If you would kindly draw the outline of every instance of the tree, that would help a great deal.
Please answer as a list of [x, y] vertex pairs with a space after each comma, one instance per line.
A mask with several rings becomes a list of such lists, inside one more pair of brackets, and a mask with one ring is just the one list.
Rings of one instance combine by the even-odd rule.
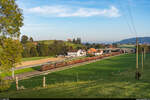
[[27, 44], [23, 44], [23, 49], [22, 56], [25, 57], [31, 57], [30, 52], [31, 47], [35, 46], [31, 43], [29, 42], [25, 43]]
[[32, 46], [30, 50], [30, 55], [31, 57], [35, 57], [39, 55], [38, 54], [37, 50], [35, 46]]
[[26, 48], [24, 50], [23, 48], [22, 57], [25, 58], [26, 57], [30, 57], [30, 50]]
[[74, 37], [72, 42], [76, 44], [81, 44], [81, 38], [77, 38], [76, 40]]
[[23, 19], [22, 12], [20, 8], [18, 8], [17, 3], [16, 5], [15, 0], [0, 0], [0, 33], [1, 35], [7, 37], [5, 36], [18, 37], [20, 36], [20, 27], [24, 26], [23, 25]]
[[90, 44], [88, 43], [89, 42], [85, 43], [86, 48], [89, 49], [90, 48]]
[[22, 44], [26, 44], [28, 41], [28, 36], [24, 35], [21, 37], [21, 42]]
[[[15, 0], [0, 0], [0, 44], [1, 50], [0, 55], [0, 66], [1, 74], [4, 73], [8, 73], [10, 72], [12, 67], [15, 67], [15, 63], [18, 63], [20, 61], [21, 55], [22, 47], [19, 41], [20, 31], [20, 27], [24, 26], [23, 25], [23, 20], [22, 11], [15, 2]], [[4, 80], [2, 76], [0, 74], [0, 83], [3, 83], [1, 84], [0, 85], [0, 91], [2, 91], [8, 88], [10, 84]]]
[[117, 48], [118, 47], [117, 43], [114, 43], [112, 44], [114, 48]]
[[[2, 52], [0, 52], [1, 57], [0, 58], [0, 65], [1, 63], [0, 68], [1, 73], [4, 73], [6, 76], [9, 72], [10, 74], [11, 69], [16, 66], [15, 65], [15, 64], [21, 61], [21, 56], [22, 58], [21, 54], [22, 50], [22, 46], [19, 40], [13, 40], [12, 38], [8, 38], [4, 40], [3, 43], [4, 47], [2, 48]], [[5, 79], [4, 81], [2, 75], [0, 78], [1, 78], [0, 81], [3, 83], [5, 83]], [[6, 89], [9, 85], [10, 87], [10, 84], [6, 84]], [[0, 90], [1, 92], [1, 87], [5, 87], [4, 86], [0, 86]], [[8, 81], [7, 83], [9, 83]]]
[[30, 57], [30, 49], [32, 45], [32, 44], [28, 42], [29, 43], [23, 44], [23, 49], [22, 56], [25, 57]]
[[48, 45], [43, 43], [38, 43], [37, 48], [37, 49], [39, 56], [48, 56]]
[[29, 41], [32, 42], [34, 41], [32, 37], [30, 37]]
[[48, 45], [49, 50], [49, 54], [48, 52], [49, 56], [63, 55], [66, 55], [68, 50], [69, 50], [69, 46], [66, 45], [64, 41], [56, 41], [56, 39], [53, 43]]
[[67, 51], [72, 51], [73, 49], [73, 47], [72, 46], [68, 46], [67, 49]]
[[77, 38], [76, 43], [77, 44], [81, 44], [81, 38]]
[[76, 43], [76, 41], [74, 37], [72, 42], [75, 43]]
[[[3, 62], [6, 62], [2, 60], [5, 60], [9, 62], [9, 66], [5, 69], [7, 69], [8, 71], [11, 67], [15, 67], [15, 65], [18, 61], [19, 63], [21, 59], [22, 45], [21, 45], [19, 40], [14, 40], [10, 38], [8, 38], [4, 40], [4, 45], [6, 46], [2, 49], [1, 56], [4, 56], [0, 58], [0, 62], [3, 66]], [[9, 69], [8, 67], [9, 67], [10, 67]]]
[[150, 46], [148, 46], [148, 53], [150, 53]]
[[90, 45], [92, 46], [90, 47], [95, 48], [96, 44], [94, 43]]

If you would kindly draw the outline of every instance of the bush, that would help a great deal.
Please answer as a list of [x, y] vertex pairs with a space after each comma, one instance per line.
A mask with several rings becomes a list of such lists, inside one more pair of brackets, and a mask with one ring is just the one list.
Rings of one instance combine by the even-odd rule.
[[10, 88], [11, 82], [10, 80], [4, 80], [4, 79], [0, 77], [0, 92], [2, 92], [8, 90]]

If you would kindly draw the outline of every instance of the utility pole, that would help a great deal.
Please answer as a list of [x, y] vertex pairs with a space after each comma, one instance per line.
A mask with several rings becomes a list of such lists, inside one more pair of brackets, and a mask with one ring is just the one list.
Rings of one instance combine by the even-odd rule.
[[138, 81], [141, 75], [139, 72], [138, 65], [139, 67], [138, 63], [139, 65], [138, 60], [138, 38], [136, 36], [136, 75], [135, 76]]
[[144, 61], [146, 58], [146, 51], [144, 47]]
[[142, 48], [142, 71], [143, 73], [144, 61], [144, 48]]
[[138, 72], [138, 38], [136, 36], [136, 72]]

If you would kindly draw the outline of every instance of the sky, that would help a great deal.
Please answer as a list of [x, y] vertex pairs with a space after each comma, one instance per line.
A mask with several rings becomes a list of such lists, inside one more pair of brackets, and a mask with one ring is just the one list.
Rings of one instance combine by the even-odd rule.
[[19, 7], [23, 10], [24, 21], [24, 25], [21, 29], [21, 34], [24, 35], [30, 36], [34, 38], [34, 40], [66, 40], [69, 38], [71, 39], [79, 37], [81, 38], [82, 42], [86, 42], [90, 41], [94, 42], [99, 41], [106, 42], [110, 41], [109, 42], [119, 41], [123, 39], [130, 38], [137, 36], [143, 37], [148, 36], [150, 36], [150, 29], [149, 31], [150, 22], [149, 17], [150, 19], [150, 0], [17, 0], [17, 3]]

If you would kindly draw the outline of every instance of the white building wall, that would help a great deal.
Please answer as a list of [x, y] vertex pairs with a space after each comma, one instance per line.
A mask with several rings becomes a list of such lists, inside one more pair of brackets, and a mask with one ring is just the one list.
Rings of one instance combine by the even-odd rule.
[[77, 52], [68, 52], [67, 55], [69, 56], [76, 57], [77, 56]]
[[78, 52], [68, 52], [67, 55], [70, 56], [76, 57], [77, 56], [86, 56], [86, 52], [81, 50], [76, 51]]
[[78, 56], [86, 56], [86, 52], [82, 50], [78, 50], [77, 55]]
[[98, 56], [103, 54], [103, 51], [99, 52], [93, 54], [96, 56]]

